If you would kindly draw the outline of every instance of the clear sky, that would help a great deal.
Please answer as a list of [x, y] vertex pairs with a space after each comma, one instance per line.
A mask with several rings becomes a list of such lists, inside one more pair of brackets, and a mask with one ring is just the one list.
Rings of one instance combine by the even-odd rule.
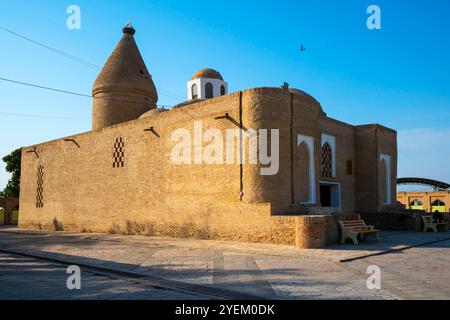
[[[159, 91], [159, 104], [171, 106], [185, 99], [187, 81], [194, 72], [203, 67], [211, 67], [220, 71], [229, 85], [230, 92], [260, 86], [279, 86], [286, 82], [311, 94], [318, 99], [329, 116], [354, 124], [379, 123], [399, 131], [399, 176], [418, 176], [450, 182], [450, 0], [398, 0], [392, 1], [366, 0], [226, 1], [136, 1], [86, 0], [60, 1], [0, 0], [0, 26], [100, 66], [104, 63], [121, 37], [121, 29], [130, 18], [137, 31], [135, 38]], [[16, 148], [90, 130], [91, 99], [40, 90], [0, 81], [0, 155], [4, 155]], [[0, 30], [0, 77], [88, 94], [98, 71]], [[376, 3], [381, 9], [381, 30], [370, 30], [366, 27], [367, 7]], [[81, 8], [81, 30], [70, 30], [66, 27], [67, 7], [74, 4]], [[2, 169], [0, 173], [0, 189], [6, 184], [9, 177]], [[299, 49], [301, 43], [307, 48], [303, 53]]]

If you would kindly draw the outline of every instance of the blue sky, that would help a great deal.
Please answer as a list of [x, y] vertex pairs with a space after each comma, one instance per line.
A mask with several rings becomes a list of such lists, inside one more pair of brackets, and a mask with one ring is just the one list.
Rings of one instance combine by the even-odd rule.
[[[186, 82], [195, 71], [204, 67], [213, 67], [221, 72], [232, 91], [261, 86], [279, 86], [284, 82], [308, 92], [317, 98], [330, 116], [352, 124], [379, 123], [399, 131], [399, 176], [418, 176], [450, 181], [449, 159], [450, 155], [450, 0], [423, 1], [338, 0], [294, 1], [132, 1], [49, 1], [0, 1], [0, 26], [6, 28], [93, 63], [101, 67], [121, 37], [121, 29], [129, 18], [137, 30], [136, 39], [159, 92], [159, 104], [170, 106], [184, 100]], [[91, 99], [28, 88], [0, 81], [0, 156], [16, 148], [90, 130]], [[89, 94], [98, 71], [80, 64], [0, 30], [0, 77]], [[372, 3], [381, 7], [382, 30], [368, 30], [366, 9]], [[81, 8], [81, 30], [66, 29], [67, 7], [73, 3]], [[7, 173], [0, 171], [0, 189], [5, 185], [9, 177]], [[306, 47], [306, 52], [299, 52], [300, 43]], [[4, 113], [24, 114], [29, 116], [8, 115]]]

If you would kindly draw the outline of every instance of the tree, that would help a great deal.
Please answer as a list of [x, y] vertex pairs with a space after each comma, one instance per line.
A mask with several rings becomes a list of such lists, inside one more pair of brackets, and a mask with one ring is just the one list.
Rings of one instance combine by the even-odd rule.
[[6, 171], [11, 173], [12, 175], [5, 188], [1, 193], [0, 191], [0, 196], [5, 197], [19, 197], [20, 187], [20, 180], [21, 158], [21, 149], [17, 149], [1, 159], [6, 163]]

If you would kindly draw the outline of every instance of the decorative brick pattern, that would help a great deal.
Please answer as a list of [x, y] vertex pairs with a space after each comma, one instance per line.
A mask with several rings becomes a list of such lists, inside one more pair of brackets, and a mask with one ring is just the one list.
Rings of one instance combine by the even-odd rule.
[[44, 201], [43, 194], [43, 166], [39, 165], [38, 167], [37, 174], [37, 181], [36, 200], [36, 208], [42, 208], [44, 205], [43, 199]]
[[325, 177], [332, 177], [332, 150], [329, 144], [325, 143], [322, 148], [322, 159], [321, 163], [322, 167], [322, 176]]
[[113, 160], [113, 168], [125, 167], [124, 166], [124, 143], [123, 138], [119, 137], [120, 138], [116, 138], [114, 145]]

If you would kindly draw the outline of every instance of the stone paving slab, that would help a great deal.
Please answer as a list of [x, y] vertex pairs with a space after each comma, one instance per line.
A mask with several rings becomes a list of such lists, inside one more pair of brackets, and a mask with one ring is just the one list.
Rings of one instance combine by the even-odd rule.
[[[52, 233], [23, 233], [17, 230], [13, 232], [0, 232], [0, 249], [32, 255], [84, 266], [102, 268], [150, 279], [152, 283], [225, 298], [244, 299], [360, 299], [399, 299], [395, 296], [383, 291], [378, 292], [370, 291], [365, 286], [365, 276], [355, 278], [353, 272], [332, 262], [321, 262], [289, 256], [287, 257], [245, 253], [245, 243], [240, 243], [242, 250], [233, 250], [238, 244], [222, 247], [221, 242], [212, 242], [186, 239], [190, 246], [178, 239], [166, 239], [139, 237]], [[127, 254], [116, 254], [116, 248], [122, 250], [128, 246]], [[204, 249], [197, 248], [200, 244], [208, 244]], [[95, 252], [101, 252], [100, 258], [95, 256]], [[335, 288], [349, 288], [346, 292]], [[321, 267], [325, 271], [321, 273], [317, 272]], [[146, 249], [149, 254], [144, 255]]]
[[382, 272], [382, 283], [385, 289], [392, 293], [402, 297], [404, 299], [450, 300], [450, 241], [444, 241], [435, 244], [412, 248], [405, 251], [384, 255], [374, 256], [344, 263], [348, 267], [354, 270], [364, 270], [370, 265], [375, 265], [379, 267]]
[[[382, 241], [365, 243], [359, 246], [345, 245], [316, 250], [304, 250], [293, 247], [263, 244], [200, 240], [100, 234], [79, 234], [59, 232], [39, 232], [0, 228], [0, 249], [23, 253], [75, 264], [106, 269], [146, 278], [158, 283], [203, 293], [226, 297], [282, 299], [397, 299], [415, 297], [420, 293], [424, 296], [442, 298], [448, 294], [449, 286], [440, 282], [439, 277], [450, 277], [448, 256], [450, 233], [427, 234], [403, 232], [382, 232]], [[366, 267], [372, 263], [378, 263], [388, 270], [385, 275], [388, 285], [380, 290], [369, 290], [366, 285], [367, 276]], [[438, 272], [433, 274], [418, 262], [419, 255], [427, 252], [431, 247], [434, 261], [430, 270]], [[397, 263], [397, 257], [408, 257], [403, 277], [396, 276], [402, 273], [402, 261], [398, 270], [389, 266]], [[421, 245], [417, 252], [405, 249]], [[413, 267], [416, 263], [421, 266], [415, 275]], [[434, 248], [442, 246], [440, 251]], [[350, 261], [345, 264], [338, 261]]]
[[[78, 256], [70, 256], [62, 254], [52, 254], [44, 251], [28, 250], [22, 250], [18, 249], [14, 250], [7, 250], [0, 249], [0, 256], [5, 255], [17, 255], [27, 259], [40, 259], [45, 261], [49, 261], [54, 264], [77, 265], [83, 270], [87, 269], [89, 273], [99, 272], [104, 275], [110, 274], [128, 279], [138, 279], [140, 284], [161, 289], [162, 290], [167, 290], [179, 293], [180, 295], [185, 294], [188, 298], [191, 294], [195, 299], [226, 299], [249, 300], [265, 300], [264, 296], [219, 288], [203, 286], [196, 283], [174, 281], [172, 276], [167, 279], [154, 277], [152, 274], [137, 272], [137, 265], [130, 265], [124, 268], [119, 264], [112, 261], [105, 263], [99, 263], [93, 259], [81, 258]], [[2, 277], [0, 277], [0, 285], [4, 282]], [[3, 273], [2, 266], [0, 263], [0, 269]], [[20, 276], [21, 272], [19, 270], [17, 276]], [[5, 276], [1, 273], [0, 276]], [[0, 293], [0, 300], [2, 299]]]
[[[270, 255], [312, 259], [320, 261], [343, 262], [386, 253], [404, 250], [410, 248], [434, 243], [450, 239], [450, 232], [424, 233], [405, 231], [380, 231], [380, 242], [370, 241], [361, 243], [357, 246], [350, 244], [329, 246], [322, 249], [302, 249], [291, 246], [270, 244], [209, 240], [186, 239], [127, 235], [92, 234], [63, 232], [48, 233], [43, 231], [28, 230], [0, 227], [0, 233], [5, 232], [40, 235], [46, 237], [53, 235], [65, 236], [65, 241], [70, 241], [71, 237], [75, 237], [72, 241], [78, 244], [80, 239], [91, 240], [113, 241], [135, 245], [144, 245], [147, 251], [149, 246], [159, 250], [158, 254], [166, 257], [170, 256], [170, 251], [174, 248], [193, 249], [192, 255], [207, 254], [211, 255], [216, 248], [229, 252], [249, 254]], [[178, 259], [184, 259], [178, 250], [176, 257], [172, 256], [169, 260]], [[160, 248], [164, 248], [165, 252], [161, 252]], [[121, 248], [127, 250], [126, 246]], [[85, 247], [90, 250], [89, 246]]]
[[187, 292], [183, 292], [154, 287], [132, 279], [126, 279], [109, 275], [101, 275], [92, 271], [82, 270], [82, 290], [69, 290], [66, 286], [67, 277], [66, 266], [60, 264], [22, 256], [0, 253], [0, 300], [20, 299], [25, 300], [55, 300], [67, 300], [71, 299], [92, 300], [128, 299], [139, 300], [188, 300], [192, 299], [199, 300], [210, 300], [211, 296]]

